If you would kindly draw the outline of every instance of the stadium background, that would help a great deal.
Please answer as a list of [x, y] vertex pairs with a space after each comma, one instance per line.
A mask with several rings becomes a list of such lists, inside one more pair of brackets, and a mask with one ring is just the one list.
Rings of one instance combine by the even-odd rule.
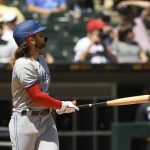
[[[150, 64], [106, 64], [102, 65], [82, 64], [73, 64], [73, 52], [72, 48], [76, 41], [85, 34], [85, 30], [84, 26], [89, 18], [93, 17], [94, 14], [90, 12], [84, 12], [81, 21], [76, 22], [64, 14], [57, 14], [51, 17], [51, 22], [43, 22], [43, 24], [47, 24], [48, 28], [47, 35], [50, 42], [48, 45], [50, 47], [50, 51], [55, 57], [56, 63], [49, 65], [52, 76], [52, 80], [50, 89], [50, 93], [57, 98], [65, 100], [70, 99], [76, 99], [78, 104], [93, 102], [104, 101], [121, 97], [140, 95], [149, 93], [149, 88], [150, 82], [149, 78], [150, 72]], [[120, 150], [118, 145], [124, 143], [122, 149], [130, 150], [128, 149], [136, 150], [144, 150], [142, 136], [150, 136], [150, 130], [146, 122], [139, 124], [135, 123], [135, 116], [138, 105], [130, 105], [132, 106], [109, 107], [86, 109], [76, 113], [59, 116], [53, 112], [59, 132], [60, 142], [60, 150], [80, 150], [84, 149], [89, 150]], [[11, 93], [10, 89], [11, 75], [11, 70], [8, 65], [1, 64], [0, 67], [0, 150], [11, 150], [8, 129], [8, 124], [11, 113]], [[23, 0], [19, 1], [13, 1], [13, 4], [20, 8], [27, 19], [35, 17], [26, 12]], [[115, 10], [110, 10], [114, 24], [117, 23], [117, 14]], [[138, 133], [140, 126], [143, 130], [141, 137], [140, 134], [134, 136], [130, 139], [133, 129]], [[120, 144], [118, 138], [121, 134], [122, 140], [120, 138]], [[129, 143], [122, 141], [126, 139]], [[126, 131], [129, 134], [125, 137]], [[8, 3], [12, 3], [12, 1], [8, 1]], [[119, 142], [116, 142], [117, 138]]]

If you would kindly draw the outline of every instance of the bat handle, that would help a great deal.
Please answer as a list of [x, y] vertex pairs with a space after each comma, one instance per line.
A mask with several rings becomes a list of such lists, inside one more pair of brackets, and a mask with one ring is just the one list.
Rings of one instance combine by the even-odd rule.
[[97, 103], [87, 104], [82, 105], [78, 105], [79, 110], [81, 108], [90, 108], [96, 106], [94, 107], [98, 106], [96, 107], [103, 106], [107, 106], [107, 102], [101, 102]]
[[78, 105], [79, 110], [81, 108], [89, 108], [93, 106], [93, 104], [86, 104], [82, 105]]

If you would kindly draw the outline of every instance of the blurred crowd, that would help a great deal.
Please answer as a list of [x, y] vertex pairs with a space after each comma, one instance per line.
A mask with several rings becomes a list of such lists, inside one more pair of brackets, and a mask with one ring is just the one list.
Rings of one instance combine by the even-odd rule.
[[[53, 14], [65, 13], [69, 16], [72, 16], [74, 23], [84, 21], [82, 16], [84, 12], [88, 12], [90, 14], [90, 18], [84, 20], [85, 24], [84, 28], [86, 32], [79, 38], [75, 42], [70, 51], [72, 51], [73, 55], [72, 62], [67, 63], [90, 63], [95, 64], [118, 63], [148, 63], [150, 58], [150, 33], [149, 35], [150, 27], [150, 1], [138, 0], [126, 0], [122, 1], [112, 0], [51, 0], [22, 0], [26, 5], [21, 8], [19, 6], [19, 1], [15, 0], [9, 2], [4, 0], [0, 0], [0, 63], [3, 64], [8, 63], [13, 56], [17, 46], [13, 38], [13, 30], [16, 24], [18, 24], [28, 18], [24, 14], [24, 12], [46, 24], [51, 18]], [[45, 53], [45, 57], [48, 63], [56, 63], [55, 55], [51, 54], [48, 46]], [[118, 15], [112, 15], [111, 12], [114, 12]], [[115, 22], [111, 20], [118, 20]]]

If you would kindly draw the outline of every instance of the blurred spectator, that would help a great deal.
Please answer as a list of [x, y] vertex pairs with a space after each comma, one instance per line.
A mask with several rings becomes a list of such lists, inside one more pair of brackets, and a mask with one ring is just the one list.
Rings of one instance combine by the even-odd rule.
[[6, 41], [9, 41], [11, 43], [12, 47], [12, 51], [17, 49], [17, 45], [15, 41], [14, 42], [13, 34], [13, 30], [16, 24], [17, 17], [15, 13], [11, 12], [5, 12], [7, 13], [3, 14], [2, 18], [3, 24], [3, 34], [2, 39]]
[[94, 20], [89, 21], [86, 26], [87, 36], [80, 39], [76, 44], [74, 48], [75, 56], [74, 58], [75, 62], [79, 62], [94, 63], [100, 64], [98, 63], [107, 63], [111, 61], [108, 57], [107, 52], [102, 44], [102, 30], [106, 25], [106, 23], [101, 20], [97, 19], [92, 19]]
[[105, 27], [104, 28], [102, 31], [102, 40], [105, 47], [105, 48], [109, 49], [112, 43], [114, 35], [113, 37], [113, 31], [114, 29], [110, 26], [108, 25]]
[[90, 11], [94, 9], [94, 7], [93, 0], [77, 0], [78, 4], [81, 8], [83, 11]]
[[22, 13], [17, 7], [11, 6], [6, 5], [6, 1], [4, 0], [0, 0], [0, 16], [2, 16], [6, 13], [10, 12], [11, 13], [16, 14], [17, 18], [16, 19], [16, 24], [20, 23], [25, 20], [24, 15]]
[[115, 0], [100, 0], [100, 4], [104, 6], [102, 7], [109, 9], [107, 8], [112, 8], [112, 7], [114, 3], [113, 1]]
[[46, 50], [45, 50], [42, 52], [41, 53], [44, 57], [46, 62], [49, 64], [53, 64], [55, 61], [55, 60], [52, 54]]
[[55, 60], [52, 54], [48, 52], [46, 52], [45, 57], [47, 63], [49, 64], [53, 64], [55, 61]]
[[[86, 14], [92, 14], [94, 10], [94, 7], [93, 0], [69, 0], [68, 2], [68, 6], [69, 12], [74, 18], [78, 20], [81, 19], [82, 16], [86, 17]], [[82, 19], [84, 20], [83, 17]]]
[[[133, 31], [135, 35], [135, 38], [134, 39], [144, 51], [149, 51], [150, 53], [150, 38], [147, 31], [146, 27], [144, 23], [144, 20], [150, 17], [150, 2], [148, 1], [142, 1], [138, 0], [140, 1], [123, 1], [118, 4], [118, 6], [119, 10], [123, 10], [125, 8], [130, 8], [130, 11], [124, 13], [124, 18], [126, 15], [126, 17], [128, 16], [132, 16], [131, 18], [128, 17], [128, 22], [132, 22], [133, 24]], [[133, 12], [132, 10], [133, 10], [138, 7], [143, 9], [142, 10], [139, 16], [133, 16]], [[122, 19], [123, 21], [123, 18]]]
[[67, 5], [66, 0], [26, 0], [27, 8], [28, 11], [34, 13], [36, 13], [44, 17], [48, 17], [51, 16], [49, 15], [54, 13], [65, 12], [67, 9]]
[[79, 20], [81, 18], [82, 14], [82, 10], [78, 2], [78, 0], [71, 0], [73, 1], [69, 1], [68, 4], [68, 9], [69, 9], [68, 13], [72, 16], [73, 16], [74, 19]]
[[111, 47], [112, 42], [114, 37], [114, 33], [113, 31], [115, 27], [116, 26], [112, 23], [110, 14], [109, 12], [104, 10], [104, 11], [99, 12], [101, 13], [96, 13], [95, 17], [98, 19], [103, 21], [103, 23], [104, 21], [106, 25], [103, 29], [102, 27], [102, 42], [105, 48], [110, 51], [112, 50]]
[[136, 113], [136, 118], [134, 119], [138, 122], [141, 121], [139, 122], [147, 121], [145, 122], [150, 121], [150, 103], [145, 103], [147, 104], [142, 104], [138, 106]]
[[139, 45], [135, 42], [134, 41], [134, 34], [132, 30], [132, 27], [128, 26], [130, 27], [125, 26], [127, 27], [123, 27], [119, 29], [119, 32], [116, 31], [116, 32], [113, 43], [112, 44], [112, 49], [114, 50], [117, 57], [118, 64], [119, 63], [146, 63], [148, 61], [148, 57], [147, 56], [142, 50]]
[[[3, 14], [2, 18], [3, 24], [3, 33], [4, 31], [2, 38], [5, 40], [12, 40], [13, 38], [13, 30], [16, 24], [17, 17], [15, 13], [9, 12], [5, 12], [7, 13]], [[15, 42], [14, 39], [13, 41]]]
[[97, 18], [101, 18], [104, 22], [110, 25], [112, 24], [111, 19], [110, 13], [108, 11], [104, 10], [105, 11], [101, 11], [101, 12], [97, 14]]
[[113, 39], [114, 41], [114, 28], [112, 26], [108, 25], [104, 27], [102, 31], [102, 37], [101, 35], [102, 39], [102, 43], [104, 47], [106, 52], [107, 52], [107, 56], [109, 59], [111, 63], [117, 63], [117, 59], [116, 55], [113, 50], [112, 45]]
[[0, 26], [0, 51], [1, 49], [0, 56], [0, 63], [8, 63], [11, 58], [13, 55], [16, 49], [15, 50], [12, 46], [12, 44], [13, 46], [12, 41], [9, 41], [2, 39], [3, 31], [3, 27], [1, 23]]
[[[150, 103], [144, 103], [146, 104], [142, 104], [137, 107], [137, 109], [135, 119], [136, 122], [149, 122], [150, 120]], [[142, 146], [143, 150], [150, 150], [150, 138], [144, 138], [142, 141]]]
[[134, 15], [132, 11], [131, 7], [125, 6], [127, 7], [124, 7], [118, 8], [119, 17], [120, 21], [118, 25], [117, 24], [117, 28], [120, 28], [128, 26], [133, 26], [134, 24]]

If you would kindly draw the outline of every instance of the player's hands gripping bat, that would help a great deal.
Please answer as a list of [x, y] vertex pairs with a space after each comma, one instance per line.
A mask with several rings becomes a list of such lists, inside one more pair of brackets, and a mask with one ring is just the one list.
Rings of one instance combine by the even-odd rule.
[[76, 101], [71, 101], [73, 102], [69, 101], [62, 101], [62, 105], [61, 109], [58, 109], [57, 108], [56, 113], [60, 115], [61, 114], [67, 113], [71, 113], [75, 111], [79, 111], [79, 109], [76, 105]]
[[122, 98], [111, 100], [104, 102], [94, 103], [90, 104], [78, 105], [78, 108], [87, 108], [97, 106], [97, 107], [100, 106], [115, 106], [126, 105], [137, 104], [146, 103], [150, 102], [150, 95], [143, 95], [141, 96], [135, 96]]

